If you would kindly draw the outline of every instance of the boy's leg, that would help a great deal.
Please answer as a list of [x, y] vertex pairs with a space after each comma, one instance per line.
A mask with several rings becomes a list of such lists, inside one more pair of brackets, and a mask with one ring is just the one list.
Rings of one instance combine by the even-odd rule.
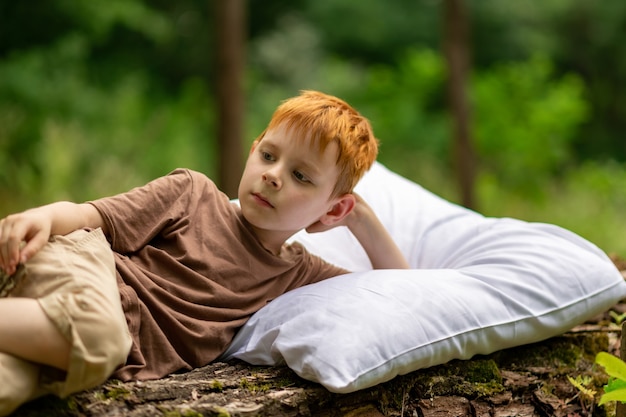
[[[101, 230], [97, 229], [90, 232], [80, 230], [65, 236], [56, 236], [30, 260], [25, 264], [8, 299], [24, 308], [29, 309], [48, 333], [44, 343], [51, 341], [57, 352], [57, 359], [47, 358], [48, 353], [40, 357], [41, 350], [32, 348], [22, 355], [41, 364], [53, 364], [68, 371], [60, 379], [58, 372], [46, 366], [41, 367], [39, 385], [48, 392], [63, 397], [75, 392], [89, 388], [104, 382], [117, 367], [124, 362], [130, 349], [131, 340], [121, 306], [119, 290], [117, 286], [113, 253]], [[69, 347], [64, 366], [63, 359], [64, 342], [57, 338], [51, 328], [46, 326], [42, 312]], [[14, 329], [17, 333], [28, 334], [27, 330]], [[40, 310], [31, 305], [32, 300], [38, 304]], [[0, 385], [11, 382], [0, 379]], [[18, 351], [6, 349], [19, 355]], [[33, 317], [24, 317], [28, 321]]]
[[0, 347], [0, 351], [28, 360], [37, 362], [56, 367], [63, 370], [67, 370], [71, 346], [69, 342], [61, 333], [57, 327], [50, 319], [36, 299], [11, 297], [0, 299]]
[[0, 385], [0, 416], [7, 416], [22, 404], [28, 401], [36, 398], [43, 394], [39, 387], [39, 383], [40, 367], [33, 363], [4, 353], [0, 353], [0, 381], [4, 381]]

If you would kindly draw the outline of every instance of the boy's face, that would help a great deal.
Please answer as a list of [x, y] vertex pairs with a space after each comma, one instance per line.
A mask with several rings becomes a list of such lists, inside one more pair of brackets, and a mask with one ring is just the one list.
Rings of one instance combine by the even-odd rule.
[[292, 235], [314, 223], [333, 208], [335, 200], [331, 195], [339, 175], [339, 169], [336, 163], [338, 152], [338, 145], [333, 142], [321, 153], [316, 144], [310, 145], [308, 138], [304, 140], [295, 138], [292, 132], [281, 125], [274, 129], [267, 131], [263, 139], [252, 147], [240, 182], [238, 194], [243, 215], [253, 227], [262, 243], [281, 244]]

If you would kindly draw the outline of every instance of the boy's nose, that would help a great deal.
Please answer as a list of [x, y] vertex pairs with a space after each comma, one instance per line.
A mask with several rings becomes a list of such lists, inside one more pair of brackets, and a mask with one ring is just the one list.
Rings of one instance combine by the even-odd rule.
[[263, 172], [262, 178], [264, 182], [268, 184], [277, 189], [280, 189], [282, 183], [280, 179], [279, 175], [270, 170], [269, 170], [264, 173]]

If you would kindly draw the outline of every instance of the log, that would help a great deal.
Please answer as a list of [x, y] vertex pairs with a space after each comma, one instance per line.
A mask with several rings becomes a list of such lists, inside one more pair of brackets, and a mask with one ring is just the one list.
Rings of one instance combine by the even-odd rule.
[[331, 393], [320, 385], [300, 378], [288, 368], [252, 366], [242, 362], [214, 363], [187, 373], [174, 375], [159, 380], [127, 383], [111, 380], [94, 389], [79, 393], [63, 400], [49, 396], [22, 406], [14, 415], [22, 417], [105, 417], [121, 416], [138, 417], [193, 417], [254, 417], [267, 416], [288, 417], [311, 416], [327, 417], [430, 416], [542, 416], [591, 415], [597, 401], [585, 403], [567, 377], [591, 376], [590, 388], [597, 390], [599, 399], [601, 388], [607, 381], [606, 375], [592, 364], [598, 351], [612, 351], [620, 338], [613, 327], [596, 326], [594, 330], [576, 331], [538, 343], [500, 351], [490, 355], [476, 357], [470, 360], [456, 360], [446, 364], [416, 371], [370, 388], [348, 394]]

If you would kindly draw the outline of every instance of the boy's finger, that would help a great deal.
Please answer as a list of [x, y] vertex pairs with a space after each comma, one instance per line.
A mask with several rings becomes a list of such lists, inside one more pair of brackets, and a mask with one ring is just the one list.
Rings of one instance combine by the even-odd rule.
[[16, 238], [15, 235], [9, 235], [4, 241], [2, 246], [4, 261], [4, 269], [7, 274], [13, 274], [19, 262], [20, 250], [20, 239]]
[[22, 243], [24, 239], [24, 226], [21, 222], [11, 221], [4, 219], [0, 222], [0, 256], [2, 259], [2, 268], [4, 272], [10, 275], [14, 273], [20, 261], [20, 251]]
[[7, 224], [5, 219], [0, 219], [0, 266], [4, 271], [8, 273], [7, 269], [9, 265], [9, 258], [8, 237]]
[[47, 241], [47, 238], [43, 232], [39, 232], [31, 239], [18, 251], [18, 255], [19, 263], [25, 263], [33, 256], [44, 246]]

